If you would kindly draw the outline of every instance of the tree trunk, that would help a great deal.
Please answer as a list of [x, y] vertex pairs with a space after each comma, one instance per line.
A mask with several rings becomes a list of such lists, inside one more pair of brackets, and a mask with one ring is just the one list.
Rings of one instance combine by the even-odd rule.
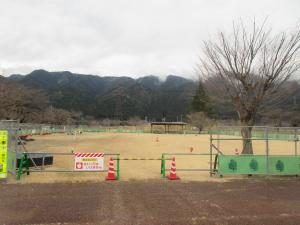
[[252, 126], [251, 126], [245, 125], [247, 126], [242, 127], [241, 132], [243, 140], [243, 145], [242, 154], [253, 154], [252, 140], [251, 139], [252, 135], [251, 134], [252, 130]]
[[241, 134], [243, 139], [242, 141], [243, 143], [242, 154], [253, 154], [252, 139], [251, 141], [252, 135], [252, 129], [255, 122], [255, 111], [245, 110], [240, 110], [239, 114], [242, 127], [241, 130]]

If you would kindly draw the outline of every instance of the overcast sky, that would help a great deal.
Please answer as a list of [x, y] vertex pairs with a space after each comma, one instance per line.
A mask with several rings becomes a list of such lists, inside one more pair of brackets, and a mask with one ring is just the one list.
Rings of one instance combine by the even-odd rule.
[[159, 0], [68, 0], [0, 0], [0, 73], [7, 75], [14, 73], [25, 74], [40, 68], [52, 71], [58, 71], [67, 70], [78, 73], [117, 76], [122, 75], [136, 77], [152, 74], [163, 76], [174, 74], [189, 77], [195, 77], [194, 69], [198, 56], [201, 52], [201, 45], [203, 41], [211, 37], [219, 30], [229, 30], [232, 25], [232, 21], [240, 18], [249, 21], [255, 17], [259, 22], [268, 16], [268, 23], [276, 31], [288, 30], [300, 24], [300, 0]]

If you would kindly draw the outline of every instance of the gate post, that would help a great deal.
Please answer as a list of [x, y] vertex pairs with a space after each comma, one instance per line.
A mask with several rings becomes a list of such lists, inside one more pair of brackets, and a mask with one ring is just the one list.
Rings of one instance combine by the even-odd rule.
[[213, 142], [212, 137], [213, 139], [212, 134], [211, 132], [210, 135], [210, 177], [212, 177], [212, 171], [213, 173], [212, 169], [213, 169], [212, 165], [213, 167], [212, 162], [212, 152], [213, 154], [212, 147], [212, 143], [213, 145], [212, 140]]
[[120, 178], [120, 157], [119, 159], [120, 154], [117, 154], [117, 180], [121, 179]]
[[161, 160], [161, 172], [160, 172], [162, 175], [164, 179], [166, 177], [165, 172], [165, 153], [162, 153]]
[[163, 174], [163, 165], [164, 157], [164, 153], [162, 153], [161, 158], [161, 169], [160, 173]]
[[298, 138], [297, 131], [297, 127], [294, 132], [295, 133], [294, 136], [294, 141], [295, 141], [294, 145], [294, 149], [295, 153], [294, 153], [296, 157], [298, 155], [297, 148], [297, 142], [299, 141]]
[[26, 153], [22, 153], [22, 156], [20, 161], [17, 175], [16, 180], [20, 180], [21, 176], [24, 172], [23, 173], [23, 168], [25, 165], [27, 175], [31, 174], [30, 173], [29, 170], [29, 165], [28, 154]]

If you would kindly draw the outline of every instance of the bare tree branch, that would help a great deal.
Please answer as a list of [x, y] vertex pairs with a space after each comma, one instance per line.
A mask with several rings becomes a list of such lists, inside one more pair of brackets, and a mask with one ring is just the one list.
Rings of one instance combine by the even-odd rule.
[[[266, 19], [259, 27], [254, 19], [250, 30], [247, 28], [241, 20], [239, 23], [233, 23], [233, 31], [231, 35], [227, 35], [223, 32], [219, 32], [217, 41], [209, 40], [204, 42], [203, 49], [203, 55], [200, 59], [198, 66], [199, 71], [204, 79], [211, 85], [210, 78], [214, 77], [218, 77], [221, 82], [219, 82], [219, 91], [222, 96], [228, 98], [234, 106], [239, 116], [242, 125], [247, 126], [253, 126], [255, 122], [255, 118], [259, 108], [263, 106], [264, 101], [271, 99], [275, 100], [281, 96], [277, 91], [300, 67], [299, 53], [300, 47], [300, 28], [294, 33], [281, 33], [275, 36], [271, 34], [271, 29], [266, 28]], [[250, 147], [243, 152], [252, 152], [251, 144], [247, 143]], [[251, 136], [251, 130], [244, 133]]]

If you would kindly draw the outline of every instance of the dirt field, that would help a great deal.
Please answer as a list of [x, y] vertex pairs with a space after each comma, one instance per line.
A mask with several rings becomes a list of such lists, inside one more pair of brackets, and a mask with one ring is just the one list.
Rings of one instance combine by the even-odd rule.
[[[83, 133], [85, 134], [75, 136], [64, 134], [56, 134], [40, 136], [34, 136], [34, 141], [28, 143], [26, 147], [29, 152], [91, 152], [120, 153], [122, 158], [160, 158], [162, 153], [189, 153], [192, 146], [194, 153], [209, 153], [209, 135], [203, 135], [160, 134], [137, 134], [115, 133]], [[160, 160], [155, 161], [121, 161], [121, 180], [136, 180], [161, 179], [160, 170]], [[105, 173], [52, 173], [33, 173], [29, 176], [23, 176], [22, 183], [40, 182], [83, 181], [87, 180], [98, 181], [104, 180]], [[177, 169], [190, 168], [202, 168], [209, 169], [209, 156], [176, 156]], [[293, 154], [294, 143], [285, 141], [270, 141], [269, 145], [271, 154]], [[183, 181], [202, 180], [207, 180], [224, 181], [224, 179], [216, 178], [209, 178], [208, 172], [177, 172]], [[54, 155], [54, 164], [50, 169], [73, 169], [74, 163], [74, 156], [60, 156]], [[241, 141], [220, 141], [220, 148], [224, 154], [234, 154], [236, 148], [241, 149]], [[254, 148], [255, 154], [265, 154], [265, 141], [254, 141]], [[105, 164], [108, 164], [108, 157], [105, 157]], [[170, 160], [166, 166], [170, 169]], [[10, 182], [15, 182], [11, 176]], [[230, 138], [228, 135], [223, 137]]]
[[[273, 177], [263, 178], [242, 176], [221, 178], [217, 177], [210, 178], [208, 172], [178, 172], [181, 181], [170, 181], [161, 179], [160, 170], [160, 161], [121, 161], [121, 181], [103, 182], [106, 173], [33, 173], [29, 176], [24, 175], [21, 181], [16, 181], [12, 176], [6, 181], [0, 183], [0, 224], [12, 225], [17, 224], [90, 224], [113, 225], [142, 224], [187, 225], [194, 224], [217, 225], [252, 224], [279, 225], [283, 224], [292, 225], [299, 224], [300, 218], [300, 183], [298, 177]], [[120, 153], [122, 158], [160, 158], [162, 153], [189, 153], [192, 146], [194, 153], [209, 153], [209, 135], [189, 135], [102, 133], [85, 133], [78, 136], [59, 134], [40, 136], [34, 136], [34, 140], [26, 145], [27, 150], [31, 152], [91, 152]], [[209, 156], [178, 156], [176, 158], [177, 168], [209, 168]], [[272, 154], [293, 154], [293, 142], [271, 141], [270, 148]], [[60, 156], [54, 155], [54, 165], [45, 169], [73, 169], [74, 156]], [[240, 151], [241, 143], [236, 141], [222, 142], [219, 148], [226, 154], [234, 154], [237, 147]], [[264, 154], [265, 142], [254, 142], [254, 148], [255, 154]], [[105, 157], [106, 165], [109, 157]]]
[[163, 180], [149, 181], [134, 181], [130, 182], [122, 181], [110, 183], [105, 182], [91, 183], [87, 182], [83, 183], [24, 184], [0, 184], [1, 199], [0, 204], [0, 224], [12, 225], [31, 224], [86, 224], [109, 225], [144, 225], [148, 224], [159, 225], [190, 225], [194, 224], [213, 225], [298, 225], [300, 220], [300, 184], [299, 179], [295, 178], [281, 180], [277, 179], [257, 179], [238, 180], [223, 183], [209, 182], [190, 182], [184, 183], [179, 181], [171, 182]]

